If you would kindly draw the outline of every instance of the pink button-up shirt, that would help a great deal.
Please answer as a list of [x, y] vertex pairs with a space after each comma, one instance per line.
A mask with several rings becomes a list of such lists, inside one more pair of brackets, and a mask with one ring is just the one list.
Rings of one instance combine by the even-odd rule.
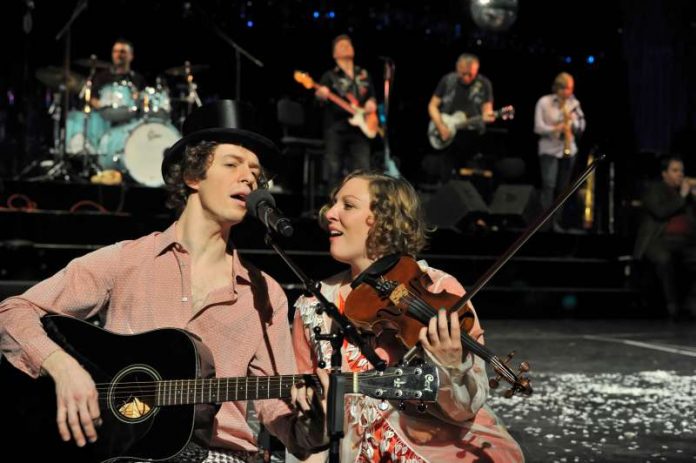
[[[64, 269], [33, 287], [20, 296], [8, 298], [0, 303], [0, 349], [11, 363], [31, 376], [36, 377], [44, 360], [59, 347], [48, 338], [40, 322], [40, 317], [48, 313], [61, 314], [82, 318], [99, 315], [108, 331], [123, 334], [134, 334], [165, 327], [180, 328], [198, 335], [212, 352], [218, 377], [294, 374], [296, 369], [288, 320], [286, 296], [278, 283], [267, 275], [240, 261], [237, 250], [233, 251], [232, 283], [209, 293], [203, 307], [194, 314], [191, 293], [190, 256], [176, 240], [175, 223], [164, 232], [157, 232], [132, 241], [124, 241], [100, 249], [70, 262]], [[246, 402], [225, 402], [217, 413], [212, 446], [256, 451], [255, 438], [246, 421]], [[265, 400], [254, 403], [260, 420], [285, 443], [290, 431], [289, 417], [291, 411], [286, 403], [280, 400]]]

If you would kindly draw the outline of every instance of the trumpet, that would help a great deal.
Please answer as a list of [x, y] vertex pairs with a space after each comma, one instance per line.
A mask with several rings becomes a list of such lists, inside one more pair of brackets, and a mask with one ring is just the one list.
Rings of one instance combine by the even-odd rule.
[[573, 136], [572, 131], [571, 125], [572, 123], [570, 113], [567, 108], [565, 99], [561, 104], [561, 110], [563, 117], [563, 134], [564, 142], [563, 153], [564, 157], [569, 157], [571, 153], [571, 145]]

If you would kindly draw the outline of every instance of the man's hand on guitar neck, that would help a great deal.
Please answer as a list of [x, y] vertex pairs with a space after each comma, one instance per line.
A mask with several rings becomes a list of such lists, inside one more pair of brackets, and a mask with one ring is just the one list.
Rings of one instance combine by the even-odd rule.
[[486, 102], [482, 104], [481, 109], [482, 118], [484, 123], [491, 123], [496, 120], [496, 116], [493, 107], [492, 102]]
[[326, 86], [318, 86], [315, 93], [316, 97], [322, 100], [326, 100], [329, 96], [330, 92], [330, 89]]
[[56, 389], [57, 405], [57, 415], [56, 420], [61, 438], [66, 442], [73, 438], [79, 447], [83, 447], [87, 441], [94, 442], [98, 439], [95, 427], [100, 425], [101, 421], [96, 387], [91, 375], [71, 356], [60, 349], [47, 356], [41, 367], [54, 379]]

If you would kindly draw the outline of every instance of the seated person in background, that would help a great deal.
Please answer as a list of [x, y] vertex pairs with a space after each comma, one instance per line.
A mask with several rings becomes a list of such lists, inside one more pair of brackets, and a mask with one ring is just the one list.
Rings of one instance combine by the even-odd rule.
[[137, 100], [137, 91], [143, 90], [146, 85], [146, 81], [142, 75], [131, 68], [131, 64], [134, 58], [134, 53], [133, 44], [129, 41], [120, 37], [114, 42], [111, 53], [112, 61], [112, 66], [107, 69], [102, 70], [95, 75], [92, 86], [92, 96], [90, 102], [91, 106], [97, 109], [101, 107], [100, 96], [100, 92], [105, 86], [123, 81], [128, 82], [133, 85], [133, 101]]
[[[660, 159], [661, 179], [648, 186], [642, 198], [644, 211], [637, 235], [633, 257], [640, 259], [644, 258], [655, 265], [662, 288], [669, 315], [674, 321], [682, 316], [682, 311], [691, 313], [685, 315], [693, 318], [696, 313], [696, 285], [693, 280], [696, 275], [696, 223], [694, 216], [696, 185], [695, 180], [684, 177], [684, 165], [682, 159], [675, 155], [668, 155]], [[682, 280], [689, 286], [685, 288], [677, 287]], [[681, 303], [682, 295], [685, 295], [684, 304]], [[689, 273], [682, 276], [682, 272]]]

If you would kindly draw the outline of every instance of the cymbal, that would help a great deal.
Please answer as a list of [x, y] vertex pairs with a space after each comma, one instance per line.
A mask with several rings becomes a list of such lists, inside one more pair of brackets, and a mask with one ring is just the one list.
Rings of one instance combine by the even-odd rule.
[[[175, 67], [172, 67], [165, 70], [165, 74], [176, 77], [183, 76], [187, 76], [187, 66], [179, 66]], [[188, 66], [189, 72], [194, 73], [201, 72], [206, 70], [210, 68], [210, 65], [198, 64], [193, 64]]]
[[110, 67], [112, 65], [108, 62], [104, 61], [95, 59], [93, 60], [89, 58], [81, 58], [83, 59], [78, 59], [73, 62], [76, 65], [87, 68], [91, 68], [93, 67], [99, 69], [105, 69]]
[[[47, 66], [37, 70], [35, 74], [36, 78], [45, 85], [53, 89], [57, 89], [65, 82], [64, 69], [57, 66]], [[71, 71], [68, 75], [66, 87], [71, 91], [79, 91], [84, 84], [85, 78], [81, 75]]]

